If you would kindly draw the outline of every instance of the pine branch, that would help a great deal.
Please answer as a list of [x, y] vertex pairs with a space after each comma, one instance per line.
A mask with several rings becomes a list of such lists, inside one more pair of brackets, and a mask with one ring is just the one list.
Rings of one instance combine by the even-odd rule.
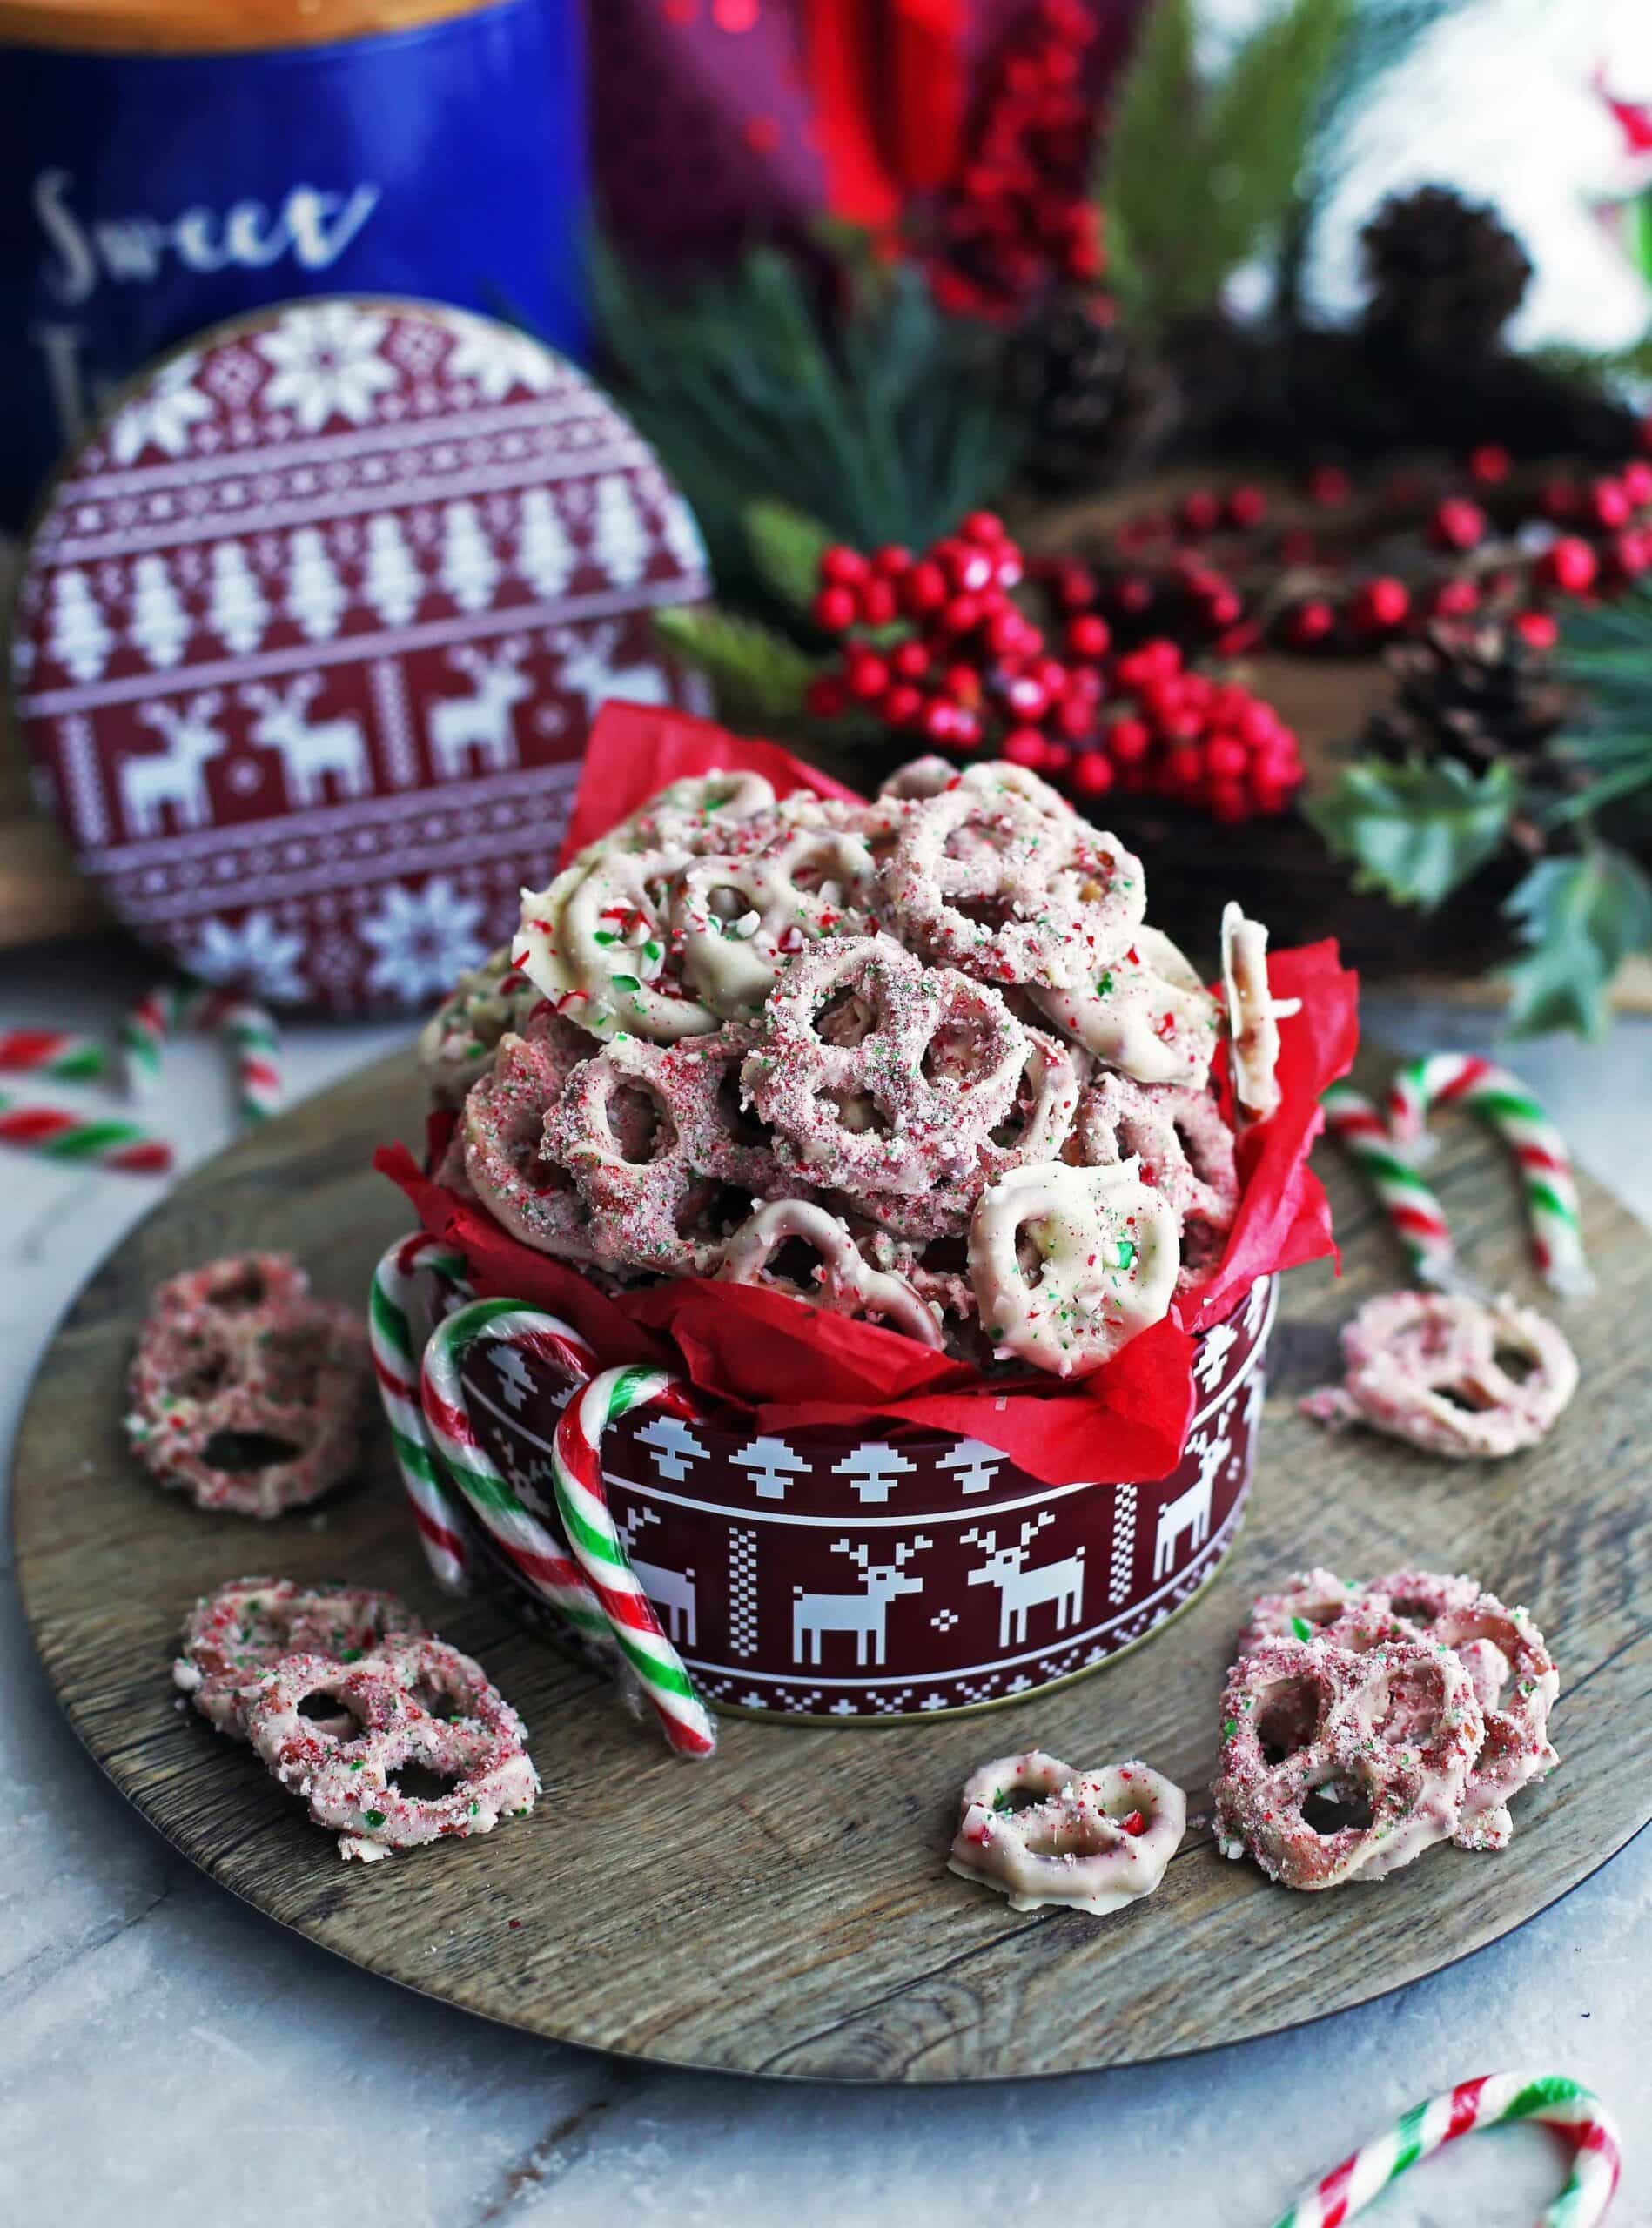
[[755, 499], [776, 499], [818, 522], [828, 535], [863, 548], [890, 541], [923, 547], [964, 512], [994, 499], [1014, 470], [1020, 432], [1004, 404], [1004, 340], [977, 325], [948, 319], [937, 308], [920, 270], [839, 265], [833, 295], [846, 305], [829, 320], [819, 314], [802, 265], [776, 248], [750, 251], [731, 273], [671, 290], [603, 247], [594, 257], [593, 285], [605, 369], [615, 399], [655, 448], [696, 511], [724, 591], [751, 575], [743, 513]]
[[808, 612], [820, 585], [819, 559], [834, 538], [816, 521], [779, 500], [762, 500], [748, 505], [743, 515], [744, 532], [753, 564], [762, 585], [789, 609], [799, 614]]
[[674, 654], [707, 674], [714, 683], [720, 713], [729, 717], [749, 717], [764, 723], [789, 722], [802, 716], [808, 684], [816, 669], [811, 659], [784, 638], [756, 622], [709, 606], [664, 607], [654, 614], [654, 628]]
[[1291, 0], [1239, 46], [1219, 81], [1201, 89], [1194, 64], [1194, 0], [1157, 0], [1145, 23], [1117, 103], [1102, 184], [1116, 285], [1132, 312], [1152, 323], [1197, 313], [1213, 306], [1229, 274], [1289, 218], [1307, 151], [1320, 90], [1351, 19], [1353, 0]]

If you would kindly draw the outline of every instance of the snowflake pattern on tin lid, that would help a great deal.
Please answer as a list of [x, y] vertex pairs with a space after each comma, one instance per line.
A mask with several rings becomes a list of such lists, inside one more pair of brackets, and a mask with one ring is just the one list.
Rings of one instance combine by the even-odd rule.
[[426, 1004], [513, 930], [520, 887], [546, 880], [569, 806], [589, 721], [608, 696], [699, 711], [703, 685], [662, 654], [650, 621], [653, 609], [707, 593], [703, 552], [691, 513], [640, 437], [579, 372], [528, 336], [482, 317], [418, 305], [343, 298], [307, 301], [196, 338], [118, 399], [63, 473], [25, 555], [11, 674], [20, 723], [77, 858], [121, 918], [192, 972], [272, 1001], [358, 1011]]

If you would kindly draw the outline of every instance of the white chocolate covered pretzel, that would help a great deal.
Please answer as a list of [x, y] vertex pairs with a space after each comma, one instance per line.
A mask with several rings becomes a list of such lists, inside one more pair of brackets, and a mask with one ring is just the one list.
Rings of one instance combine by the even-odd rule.
[[1106, 1168], [1078, 1169], [1059, 1162], [1020, 1167], [983, 1191], [972, 1217], [969, 1244], [970, 1272], [984, 1335], [995, 1347], [1063, 1377], [1089, 1372], [1169, 1311], [1180, 1265], [1176, 1214], [1166, 1197], [1140, 1181], [1138, 1164], [1133, 1159]]
[[1218, 1039], [1219, 1008], [1192, 965], [1169, 937], [1144, 923], [1137, 927], [1126, 947], [1091, 974], [1064, 990], [1036, 989], [1031, 994], [1042, 1013], [1104, 1064], [1145, 1084], [1170, 1084], [1202, 1091], [1207, 1080]]
[[961, 1794], [958, 1829], [949, 1856], [949, 1870], [1004, 1895], [1013, 1909], [1024, 1911], [1057, 1903], [1105, 1916], [1155, 1890], [1185, 1830], [1185, 1798], [1181, 1789], [1139, 1761], [1081, 1773], [1040, 1750], [994, 1761], [970, 1775]]
[[866, 842], [851, 829], [829, 826], [784, 826], [753, 851], [737, 859], [714, 856], [692, 862], [681, 875], [671, 911], [672, 943], [687, 988], [720, 1017], [732, 1020], [758, 1017], [785, 961], [825, 936], [864, 934], [867, 924], [866, 902], [875, 868]]
[[[814, 1203], [788, 1198], [760, 1206], [726, 1244], [718, 1273], [730, 1281], [784, 1291], [834, 1312], [879, 1320], [936, 1349], [944, 1343], [937, 1317], [903, 1274], [877, 1268], [864, 1258], [845, 1223]], [[812, 1279], [806, 1283], [776, 1272], [773, 1265], [776, 1252], [793, 1240], [809, 1250], [818, 1260]]]
[[1224, 908], [1221, 923], [1222, 978], [1230, 1037], [1232, 1079], [1237, 1104], [1246, 1119], [1254, 1122], [1266, 1119], [1276, 1111], [1283, 1100], [1276, 1070], [1281, 1046], [1278, 1022], [1299, 1010], [1299, 1001], [1274, 999], [1270, 987], [1266, 955], [1268, 935], [1265, 925], [1246, 917], [1239, 904], [1231, 903]]

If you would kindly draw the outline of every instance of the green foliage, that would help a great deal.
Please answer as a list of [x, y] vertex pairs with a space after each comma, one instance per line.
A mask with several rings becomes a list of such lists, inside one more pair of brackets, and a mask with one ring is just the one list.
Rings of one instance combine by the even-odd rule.
[[1582, 719], [1549, 745], [1549, 757], [1575, 777], [1541, 815], [1551, 827], [1590, 819], [1608, 807], [1628, 807], [1643, 816], [1652, 813], [1652, 588], [1642, 583], [1610, 602], [1569, 607], [1555, 662], [1557, 677], [1579, 689], [1587, 707]]
[[1333, 853], [1354, 862], [1356, 887], [1380, 890], [1396, 902], [1431, 909], [1474, 876], [1500, 849], [1520, 796], [1519, 779], [1511, 765], [1499, 761], [1481, 773], [1443, 757], [1427, 763], [1394, 764], [1383, 760], [1361, 761], [1346, 768], [1329, 791], [1306, 801], [1302, 810]]
[[605, 247], [594, 252], [592, 280], [603, 364], [610, 389], [685, 491], [705, 534], [723, 591], [752, 577], [745, 513], [755, 500], [776, 500], [817, 523], [826, 534], [865, 548], [892, 540], [923, 547], [1008, 484], [1018, 443], [1003, 399], [1004, 343], [984, 327], [948, 319], [935, 307], [924, 274], [914, 266], [842, 263], [829, 269], [830, 314], [818, 307], [806, 266], [776, 247], [751, 250], [730, 273], [671, 290]]
[[1145, 20], [1115, 107], [1100, 190], [1106, 210], [1113, 278], [1129, 312], [1138, 319], [1156, 324], [1212, 308], [1230, 272], [1262, 248], [1291, 216], [1323, 84], [1351, 19], [1353, 0], [1290, 0], [1238, 46], [1219, 79], [1201, 86], [1195, 63], [1195, 0], [1156, 0]]
[[1506, 906], [1528, 954], [1505, 971], [1512, 992], [1510, 1029], [1517, 1036], [1568, 1028], [1590, 1037], [1603, 1037], [1608, 1025], [1607, 991], [1618, 968], [1629, 954], [1652, 948], [1652, 882], [1635, 859], [1602, 844], [1592, 844], [1579, 856], [1541, 860], [1512, 894]]
[[758, 622], [711, 606], [662, 607], [654, 614], [655, 629], [674, 653], [709, 676], [715, 690], [719, 712], [730, 720], [749, 719], [769, 726], [789, 723], [802, 718], [807, 686], [816, 669], [809, 658], [788, 640]]
[[815, 520], [778, 500], [764, 500], [749, 504], [743, 513], [743, 526], [751, 561], [764, 588], [790, 610], [802, 613], [809, 610], [819, 587], [819, 560], [835, 538]]

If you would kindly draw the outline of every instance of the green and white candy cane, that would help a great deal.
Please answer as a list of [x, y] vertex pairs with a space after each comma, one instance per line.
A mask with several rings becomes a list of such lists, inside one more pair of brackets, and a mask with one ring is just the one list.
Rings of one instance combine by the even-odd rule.
[[473, 1424], [462, 1371], [466, 1358], [479, 1346], [512, 1346], [531, 1362], [560, 1374], [571, 1387], [582, 1384], [596, 1367], [596, 1358], [584, 1340], [564, 1322], [515, 1299], [482, 1299], [461, 1307], [433, 1330], [425, 1346], [420, 1372], [420, 1402], [424, 1423], [440, 1464], [468, 1507], [534, 1594], [575, 1631], [608, 1647], [611, 1642], [610, 1622], [561, 1540], [493, 1463]]
[[1488, 1123], [1505, 1142], [1519, 1169], [1535, 1265], [1549, 1286], [1562, 1294], [1584, 1293], [1594, 1287], [1583, 1250], [1578, 1197], [1572, 1158], [1561, 1133], [1536, 1097], [1512, 1071], [1484, 1058], [1465, 1054], [1439, 1053], [1408, 1065], [1397, 1075], [1389, 1091], [1387, 1119], [1400, 1144], [1411, 1148], [1422, 1137], [1428, 1113], [1437, 1106], [1463, 1104]]
[[1618, 2133], [1608, 2110], [1588, 2089], [1564, 2077], [1506, 2073], [1478, 2077], [1411, 2109], [1389, 2130], [1334, 2167], [1280, 2217], [1274, 2228], [1340, 2228], [1371, 2205], [1401, 2174], [1450, 2142], [1484, 2128], [1528, 2122], [1551, 2126], [1574, 2148], [1574, 2164], [1564, 2189], [1542, 2215], [1537, 2228], [1593, 2228], [1605, 2218], [1618, 2182], [1621, 2163]]
[[418, 1280], [426, 1271], [440, 1274], [462, 1290], [468, 1290], [467, 1265], [460, 1256], [422, 1231], [399, 1241], [386, 1251], [375, 1270], [369, 1302], [370, 1343], [375, 1372], [399, 1471], [426, 1555], [436, 1580], [447, 1591], [463, 1594], [469, 1587], [468, 1560], [463, 1530], [430, 1441], [420, 1397], [421, 1337], [414, 1332], [413, 1319]]
[[632, 1367], [604, 1370], [568, 1402], [554, 1438], [553, 1464], [557, 1502], [567, 1538], [608, 1619], [622, 1656], [635, 1674], [675, 1753], [695, 1758], [709, 1757], [716, 1743], [714, 1721], [693, 1688], [685, 1667], [633, 1573], [609, 1508], [601, 1464], [601, 1437], [610, 1426], [635, 1409], [653, 1404], [687, 1419], [702, 1413], [682, 1381], [660, 1371]]

